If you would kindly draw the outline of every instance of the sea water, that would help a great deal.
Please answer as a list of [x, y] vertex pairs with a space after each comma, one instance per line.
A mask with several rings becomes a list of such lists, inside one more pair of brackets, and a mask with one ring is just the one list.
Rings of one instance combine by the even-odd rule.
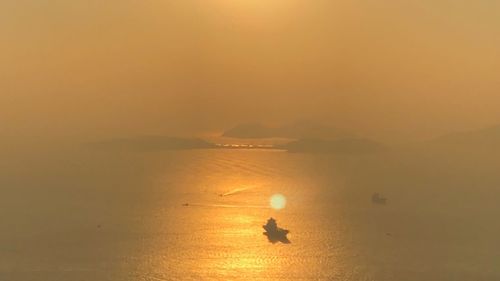
[[[367, 280], [393, 281], [452, 280], [500, 280], [500, 230], [497, 217], [500, 211], [492, 198], [500, 194], [495, 188], [485, 190], [473, 185], [479, 181], [468, 176], [466, 182], [457, 175], [425, 168], [425, 164], [409, 164], [396, 157], [373, 155], [329, 155], [295, 154], [277, 150], [214, 149], [181, 151], [80, 151], [76, 153], [47, 153], [16, 161], [4, 161], [1, 175], [0, 280], [13, 281], [46, 280], [54, 281], [99, 280], [338, 280], [350, 281]], [[270, 243], [261, 228], [271, 216], [277, 220], [278, 226], [290, 230], [290, 244]], [[286, 197], [286, 208], [277, 211], [270, 207], [269, 200], [275, 193]], [[377, 191], [388, 199], [387, 204], [374, 204], [370, 198]]]

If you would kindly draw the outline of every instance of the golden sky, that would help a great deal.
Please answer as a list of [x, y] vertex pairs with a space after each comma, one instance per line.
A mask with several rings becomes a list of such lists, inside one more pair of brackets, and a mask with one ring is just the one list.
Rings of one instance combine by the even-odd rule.
[[421, 0], [417, 1], [385, 0], [346, 1], [324, 0], [106, 0], [2, 0], [0, 6], [0, 135], [76, 137], [146, 134], [197, 134], [222, 130], [240, 122], [257, 121], [272, 123], [290, 122], [299, 119], [315, 120], [379, 139], [409, 139], [429, 137], [456, 130], [473, 129], [500, 123], [500, 1]]

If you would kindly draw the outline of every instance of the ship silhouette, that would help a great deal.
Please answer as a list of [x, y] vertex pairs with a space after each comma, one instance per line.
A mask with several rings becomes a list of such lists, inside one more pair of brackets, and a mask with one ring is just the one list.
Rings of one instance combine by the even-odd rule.
[[283, 229], [278, 227], [275, 219], [271, 217], [263, 227], [263, 229], [267, 231], [262, 233], [267, 236], [269, 242], [274, 243], [272, 244], [279, 242], [287, 244], [291, 243], [289, 239], [288, 241], [287, 235], [289, 232], [289, 230]]
[[387, 198], [382, 197], [379, 193], [374, 193], [372, 196], [372, 203], [377, 204], [385, 205], [387, 202]]

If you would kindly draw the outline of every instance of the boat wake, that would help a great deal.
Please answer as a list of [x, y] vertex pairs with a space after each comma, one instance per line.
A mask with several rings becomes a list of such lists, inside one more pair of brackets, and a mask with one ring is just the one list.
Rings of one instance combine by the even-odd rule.
[[240, 205], [220, 204], [210, 204], [190, 203], [185, 203], [181, 205], [187, 207], [198, 207], [217, 208], [243, 208], [262, 209], [269, 209], [270, 207], [262, 205]]
[[236, 188], [227, 192], [220, 194], [218, 195], [222, 197], [233, 195], [247, 190], [252, 189], [255, 187], [253, 186], [248, 186], [244, 187]]

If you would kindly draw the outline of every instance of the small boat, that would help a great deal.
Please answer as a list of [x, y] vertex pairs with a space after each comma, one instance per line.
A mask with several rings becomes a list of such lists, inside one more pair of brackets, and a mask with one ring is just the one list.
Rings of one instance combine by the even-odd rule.
[[271, 218], [267, 221], [267, 225], [263, 225], [264, 230], [267, 230], [263, 234], [267, 236], [269, 241], [272, 243], [280, 242], [288, 244], [290, 242], [287, 237], [289, 230], [284, 229], [278, 227], [275, 219]]
[[379, 193], [374, 193], [372, 196], [372, 203], [377, 204], [386, 204], [387, 202], [387, 198], [381, 197]]

